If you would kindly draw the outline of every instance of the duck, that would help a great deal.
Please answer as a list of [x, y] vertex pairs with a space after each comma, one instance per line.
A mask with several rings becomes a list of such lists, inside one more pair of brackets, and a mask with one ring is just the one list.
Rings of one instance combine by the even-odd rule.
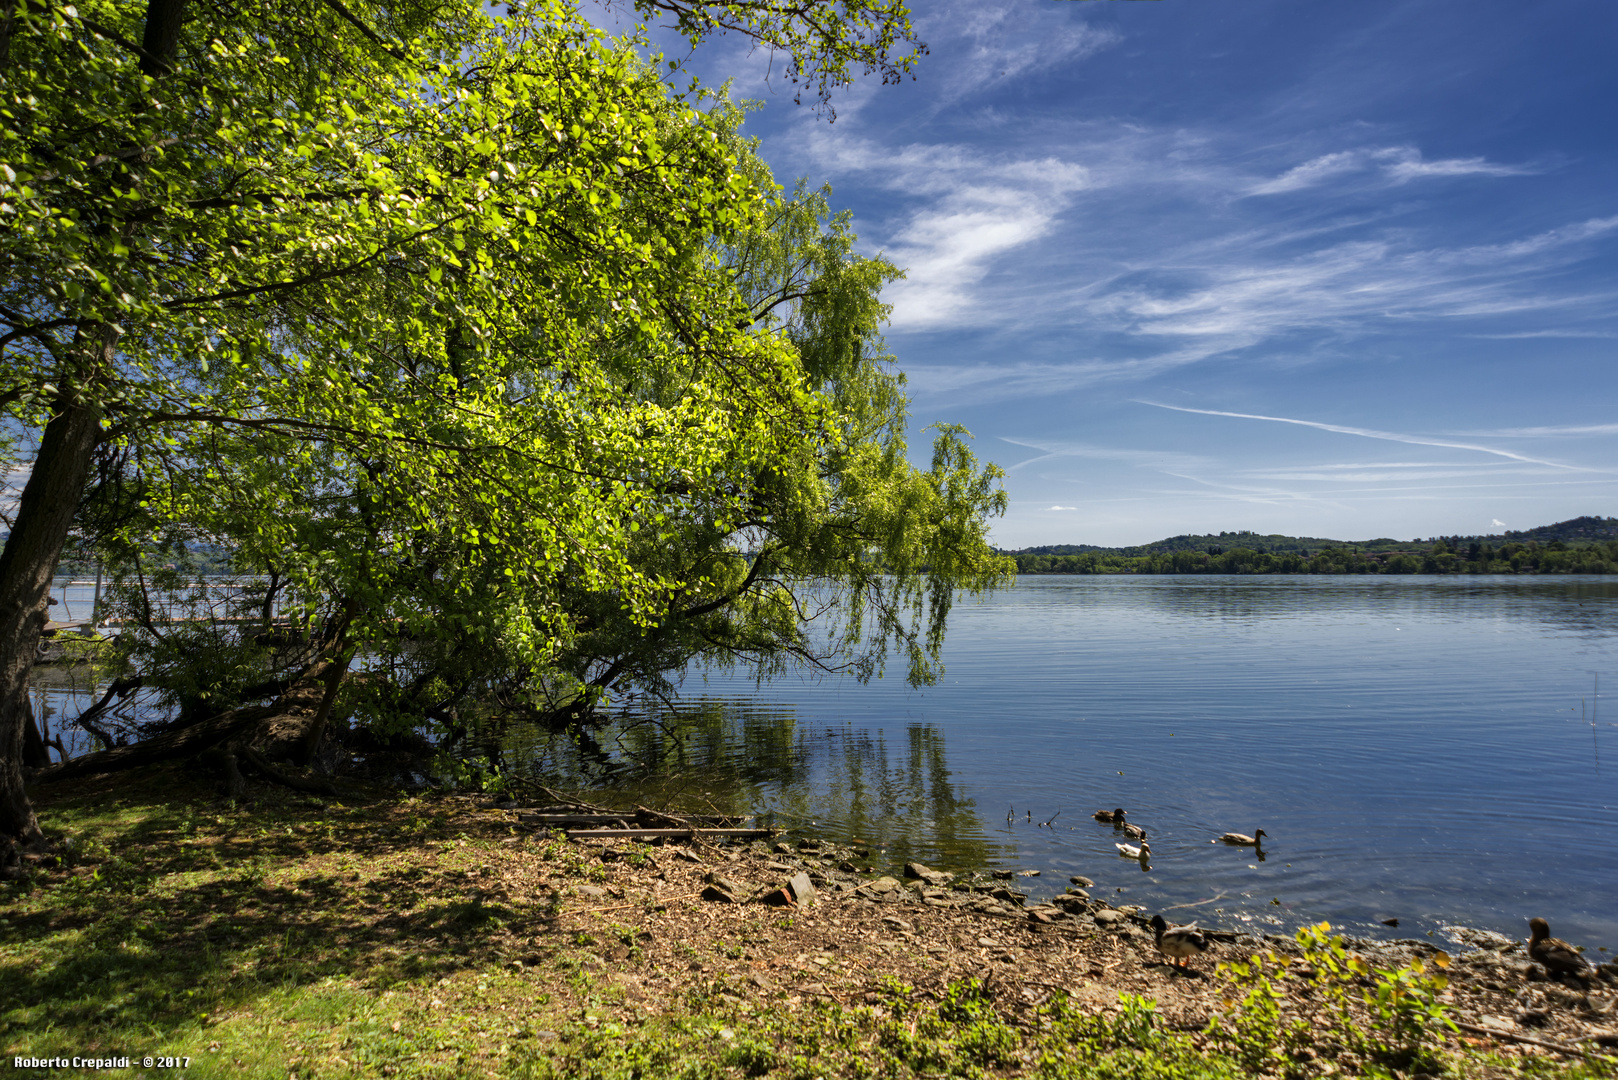
[[1126, 822], [1122, 824], [1122, 829], [1125, 834], [1132, 839], [1143, 840], [1147, 839], [1147, 834], [1146, 830], [1139, 826]]
[[1182, 962], [1175, 965], [1183, 970], [1190, 970], [1189, 963], [1192, 958], [1205, 954], [1211, 948], [1211, 941], [1194, 925], [1170, 927], [1160, 914], [1152, 916], [1151, 922], [1158, 951], [1167, 957]]
[[1122, 857], [1137, 859], [1144, 865], [1150, 861], [1150, 847], [1144, 841], [1138, 846], [1120, 842], [1115, 844]]
[[1211, 842], [1216, 843], [1222, 842], [1229, 845], [1259, 847], [1262, 839], [1268, 836], [1263, 829], [1258, 829], [1253, 836], [1232, 832], [1225, 833]]
[[1551, 937], [1548, 924], [1543, 918], [1536, 917], [1529, 920], [1531, 935], [1528, 945], [1528, 952], [1531, 958], [1540, 964], [1552, 975], [1572, 975], [1583, 978], [1589, 975], [1589, 963], [1572, 945], [1560, 939]]
[[1110, 811], [1106, 810], [1102, 810], [1096, 811], [1093, 815], [1094, 819], [1099, 822], [1117, 824], [1122, 824], [1125, 817], [1125, 810], [1119, 808]]

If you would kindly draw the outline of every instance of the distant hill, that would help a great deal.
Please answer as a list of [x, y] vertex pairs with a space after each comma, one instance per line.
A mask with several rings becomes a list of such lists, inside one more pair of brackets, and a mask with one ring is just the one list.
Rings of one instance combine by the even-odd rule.
[[1388, 538], [1354, 541], [1236, 531], [1217, 534], [1175, 536], [1144, 545], [1125, 547], [1104, 547], [1092, 545], [1048, 545], [1001, 551], [1005, 554], [1057, 556], [1099, 554], [1133, 557], [1184, 551], [1204, 552], [1215, 556], [1239, 548], [1267, 554], [1309, 554], [1329, 548], [1344, 548], [1364, 553], [1424, 552], [1440, 539], [1453, 548], [1458, 544], [1488, 541], [1498, 545], [1510, 542], [1547, 544], [1558, 540], [1571, 548], [1618, 539], [1618, 518], [1585, 516], [1531, 529], [1484, 535], [1435, 537], [1405, 541]]

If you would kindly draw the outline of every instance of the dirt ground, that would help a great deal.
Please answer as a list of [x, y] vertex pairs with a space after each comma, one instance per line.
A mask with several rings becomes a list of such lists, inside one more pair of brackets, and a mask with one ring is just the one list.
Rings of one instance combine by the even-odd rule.
[[[1158, 953], [1147, 911], [1114, 908], [1075, 885], [1056, 903], [1025, 905], [1016, 888], [1024, 879], [986, 873], [907, 877], [904, 869], [867, 867], [869, 851], [808, 839], [639, 846], [569, 842], [598, 880], [592, 886], [525, 861], [542, 832], [506, 839], [517, 873], [505, 888], [547, 891], [556, 912], [552, 921], [526, 940], [537, 951], [559, 937], [614, 926], [633, 928], [638, 944], [607, 947], [600, 956], [602, 970], [621, 983], [638, 1008], [657, 1009], [693, 980], [721, 976], [737, 995], [796, 998], [825, 997], [847, 1005], [878, 1000], [889, 978], [936, 994], [956, 979], [981, 978], [1004, 1010], [1028, 1012], [1059, 990], [1098, 1008], [1114, 1008], [1123, 992], [1153, 998], [1168, 1027], [1199, 1032], [1230, 1002], [1231, 987], [1214, 973], [1219, 962], [1247, 962], [1255, 953], [1274, 952], [1285, 966], [1279, 982], [1300, 1014], [1309, 1010], [1311, 972], [1292, 939], [1229, 934], [1183, 972]], [[1609, 966], [1585, 985], [1555, 983], [1527, 958], [1524, 943], [1474, 931], [1479, 946], [1446, 958], [1450, 985], [1440, 996], [1457, 1022], [1473, 1028], [1457, 1035], [1471, 1045], [1530, 1055], [1558, 1052], [1579, 1042], [1618, 1047], [1618, 973]], [[1419, 957], [1432, 966], [1442, 952], [1430, 943], [1411, 940], [1397, 943], [1353, 941], [1349, 950], [1377, 968], [1399, 968]], [[493, 828], [521, 829], [520, 812], [469, 803], [465, 817]], [[816, 892], [808, 905], [779, 906], [782, 887], [798, 873], [808, 873]], [[691, 955], [693, 945], [728, 942], [734, 956]], [[735, 887], [716, 891], [715, 879]]]

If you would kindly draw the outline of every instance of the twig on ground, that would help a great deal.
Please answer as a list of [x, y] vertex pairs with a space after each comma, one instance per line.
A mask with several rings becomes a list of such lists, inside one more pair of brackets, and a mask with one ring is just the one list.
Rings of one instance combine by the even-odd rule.
[[1585, 1052], [1579, 1048], [1493, 1028], [1458, 1021], [1454, 1021], [1456, 1028], [1476, 1034], [1539, 1047], [1570, 1055], [1581, 1055]]

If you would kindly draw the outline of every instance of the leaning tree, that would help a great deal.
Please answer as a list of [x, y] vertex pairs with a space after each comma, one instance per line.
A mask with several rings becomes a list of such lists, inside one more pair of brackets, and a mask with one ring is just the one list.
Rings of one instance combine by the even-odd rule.
[[[720, 140], [672, 140], [665, 94], [626, 48], [605, 42], [563, 2], [514, 5], [501, 17], [482, 5], [316, 0], [270, 5], [150, 0], [144, 7], [107, 1], [16, 0], [0, 19], [0, 260], [0, 408], [35, 444], [0, 563], [0, 837], [26, 843], [40, 838], [20, 770], [29, 670], [44, 625], [48, 584], [100, 453], [172, 445], [201, 428], [295, 436], [349, 458], [404, 451], [420, 478], [410, 492], [426, 504], [449, 483], [493, 514], [535, 450], [482, 407], [506, 392], [493, 336], [520, 327], [565, 352], [581, 331], [566, 312], [612, 309], [667, 288], [720, 302], [692, 313], [686, 347], [762, 374], [783, 362], [760, 344], [736, 343], [728, 295], [686, 283], [685, 231], [723, 235], [753, 214], [759, 197], [728, 167]], [[727, 28], [794, 51], [794, 70], [825, 88], [847, 80], [850, 65], [900, 71], [916, 51], [902, 4], [849, 0], [766, 4], [651, 3], [696, 35]], [[624, 559], [619, 540], [635, 498], [605, 475], [563, 461], [525, 495], [547, 509], [527, 522], [542, 538], [524, 568], [538, 579], [577, 573], [651, 620], [661, 592]], [[683, 419], [650, 418], [680, 433], [681, 453], [722, 455], [735, 430], [704, 427], [700, 392]], [[564, 428], [569, 392], [605, 405], [610, 382], [584, 362], [544, 387]], [[382, 393], [405, 354], [455, 353], [459, 374]], [[564, 303], [540, 313], [495, 270], [518, 252]], [[388, 340], [396, 355], [356, 365], [356, 343]], [[618, 440], [650, 431], [622, 417], [605, 427]], [[536, 613], [534, 638], [564, 621], [554, 608]], [[350, 625], [364, 620], [364, 593], [344, 599]], [[354, 640], [336, 634], [328, 661], [339, 666]], [[433, 423], [452, 398], [455, 423]]]

